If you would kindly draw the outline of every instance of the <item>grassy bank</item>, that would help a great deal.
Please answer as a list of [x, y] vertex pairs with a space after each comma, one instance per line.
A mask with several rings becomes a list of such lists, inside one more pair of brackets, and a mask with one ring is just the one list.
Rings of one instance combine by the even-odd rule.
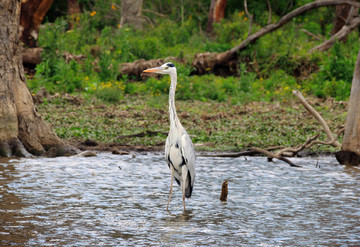
[[[197, 150], [210, 151], [238, 151], [253, 147], [267, 148], [273, 146], [293, 146], [301, 144], [309, 137], [322, 132], [320, 139], [325, 140], [325, 136], [320, 125], [303, 107], [293, 95], [288, 101], [276, 102], [254, 102], [242, 104], [233, 104], [230, 99], [223, 102], [209, 100], [205, 101], [177, 100], [176, 105], [180, 120], [191, 136]], [[67, 95], [55, 97], [37, 106], [41, 115], [50, 123], [54, 131], [62, 138], [70, 142], [80, 142], [90, 139], [100, 143], [116, 143], [120, 145], [138, 145], [146, 147], [163, 147], [169, 127], [167, 95], [161, 94], [159, 95], [125, 95], [123, 99], [116, 103], [111, 103], [97, 99], [97, 97], [80, 95]], [[328, 123], [330, 128], [334, 132], [345, 123], [347, 104], [330, 99], [326, 100], [314, 98], [308, 100]], [[323, 146], [314, 146], [313, 151], [335, 151], [333, 147]], [[140, 133], [145, 135], [140, 137], [130, 136]]]

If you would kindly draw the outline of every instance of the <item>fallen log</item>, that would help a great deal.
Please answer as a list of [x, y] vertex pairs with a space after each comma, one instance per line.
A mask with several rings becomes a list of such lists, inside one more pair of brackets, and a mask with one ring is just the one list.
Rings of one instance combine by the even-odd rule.
[[140, 79], [142, 74], [145, 69], [159, 66], [163, 64], [168, 61], [174, 61], [178, 62], [182, 60], [175, 57], [168, 57], [163, 59], [162, 58], [158, 59], [147, 60], [141, 59], [133, 62], [120, 64], [122, 65], [121, 66], [120, 73], [123, 75], [134, 76], [138, 79]]
[[43, 50], [41, 47], [36, 47], [34, 48], [30, 48], [24, 49], [22, 54], [23, 56], [23, 63], [26, 64], [32, 64], [36, 65], [41, 63], [41, 54]]

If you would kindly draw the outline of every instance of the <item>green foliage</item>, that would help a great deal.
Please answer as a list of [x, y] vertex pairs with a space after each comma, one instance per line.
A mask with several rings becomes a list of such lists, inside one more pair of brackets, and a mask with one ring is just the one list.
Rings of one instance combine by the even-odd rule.
[[[228, 1], [226, 17], [219, 23], [214, 23], [214, 36], [208, 37], [201, 31], [206, 29], [207, 14], [209, 2], [204, 0], [194, 1], [187, 0], [176, 2], [159, 0], [144, 2], [144, 8], [152, 10], [143, 13], [154, 23], [141, 30], [135, 30], [130, 27], [118, 28], [121, 1], [90, 1], [82, 0], [83, 13], [72, 19], [74, 30], [68, 30], [68, 19], [62, 17], [55, 19], [53, 23], [45, 23], [40, 31], [39, 46], [43, 47], [42, 63], [37, 66], [35, 76], [27, 82], [33, 92], [44, 86], [49, 92], [84, 92], [106, 101], [115, 102], [122, 100], [125, 94], [141, 94], [155, 97], [168, 94], [170, 80], [167, 75], [149, 79], [143, 82], [137, 82], [131, 77], [122, 78], [119, 71], [122, 63], [143, 59], [147, 60], [173, 56], [183, 59], [184, 63], [176, 64], [178, 71], [177, 98], [182, 100], [221, 101], [229, 101], [234, 104], [240, 104], [251, 101], [284, 101], [290, 99], [292, 90], [299, 89], [319, 97], [333, 97], [344, 100], [349, 97], [352, 75], [358, 47], [357, 34], [350, 35], [346, 44], [339, 42], [327, 52], [308, 53], [309, 49], [318, 44], [299, 29], [303, 28], [317, 35], [328, 35], [332, 25], [333, 12], [325, 8], [318, 9], [300, 16], [276, 31], [264, 36], [239, 54], [239, 65], [238, 72], [229, 77], [222, 77], [213, 75], [199, 76], [191, 76], [191, 61], [196, 53], [207, 52], [221, 52], [231, 49], [248, 37], [249, 21], [243, 9], [243, 2]], [[252, 25], [252, 34], [268, 23], [268, 8], [265, 1], [250, 1], [247, 6], [254, 17]], [[285, 1], [280, 3], [274, 0], [270, 0], [273, 9], [272, 22], [276, 21], [287, 12], [310, 1], [304, 0], [296, 0], [291, 6]], [[64, 8], [64, 4], [56, 3], [52, 13], [58, 13], [55, 7]], [[71, 59], [77, 55], [84, 55], [82, 60]], [[156, 12], [167, 15], [167, 18], [159, 17]], [[116, 84], [121, 82], [121, 88]]]
[[330, 56], [325, 57], [323, 62], [320, 68], [319, 75], [319, 79], [326, 80], [336, 79], [337, 80], [343, 80], [351, 83], [352, 79], [352, 75], [354, 70], [355, 60], [356, 56], [347, 56], [347, 53], [341, 47], [340, 43], [336, 42], [331, 50]]
[[125, 88], [124, 82], [122, 81], [106, 81], [108, 82], [104, 82], [100, 83], [96, 89], [95, 93], [96, 97], [105, 101], [110, 102], [117, 102], [123, 99]]

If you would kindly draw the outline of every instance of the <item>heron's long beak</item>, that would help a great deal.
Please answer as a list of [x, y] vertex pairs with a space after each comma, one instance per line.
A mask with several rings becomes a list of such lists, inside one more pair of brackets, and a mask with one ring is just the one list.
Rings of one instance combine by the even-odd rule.
[[160, 67], [156, 67], [154, 68], [150, 68], [143, 71], [144, 72], [150, 73], [151, 72], [158, 72], [162, 71], [162, 68]]

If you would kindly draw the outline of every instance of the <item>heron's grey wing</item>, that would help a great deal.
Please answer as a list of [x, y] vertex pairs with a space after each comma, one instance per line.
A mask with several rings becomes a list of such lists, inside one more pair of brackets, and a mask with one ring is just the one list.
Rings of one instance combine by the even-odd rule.
[[181, 137], [182, 147], [182, 154], [185, 159], [185, 162], [188, 169], [190, 173], [191, 179], [191, 186], [193, 186], [195, 177], [195, 150], [192, 142], [189, 136], [185, 130], [185, 132]]

